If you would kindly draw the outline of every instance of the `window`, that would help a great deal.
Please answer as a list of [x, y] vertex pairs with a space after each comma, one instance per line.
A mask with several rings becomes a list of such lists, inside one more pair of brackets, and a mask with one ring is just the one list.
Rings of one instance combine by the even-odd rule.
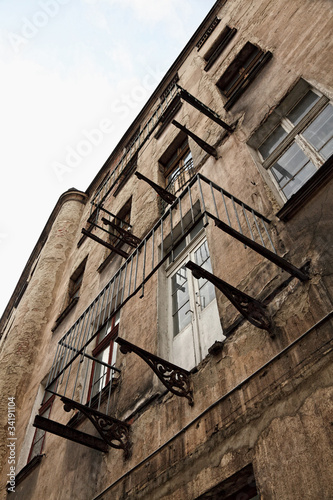
[[[102, 362], [108, 364], [106, 365], [114, 366], [116, 359], [117, 345], [114, 341], [118, 334], [119, 316], [119, 311], [99, 332], [97, 337], [96, 346], [92, 353], [93, 357]], [[92, 367], [88, 399], [89, 402], [102, 391], [109, 383], [113, 376], [110, 367], [94, 361]]]
[[88, 256], [86, 257], [71, 276], [69, 283], [67, 295], [65, 302], [64, 307], [62, 311], [55, 321], [55, 324], [52, 329], [52, 333], [56, 330], [59, 325], [67, 315], [74, 307], [79, 300], [80, 290], [82, 285], [83, 277]]
[[174, 144], [174, 147], [166, 152], [167, 154], [162, 157], [160, 161], [163, 167], [166, 181], [166, 190], [176, 196], [178, 196], [195, 173], [191, 152], [189, 148], [187, 138], [178, 145]]
[[212, 272], [207, 240], [203, 228], [203, 220], [201, 219], [184, 240], [176, 246], [170, 258], [167, 273], [169, 300], [169, 326], [173, 355], [173, 363], [187, 369], [193, 369], [207, 354], [209, 349], [216, 340], [222, 340], [223, 336], [216, 302], [214, 285], [204, 279], [196, 280], [185, 266], [186, 262], [191, 260], [208, 271]]
[[[317, 171], [333, 153], [333, 107], [329, 100], [315, 89], [308, 86], [304, 89], [304, 81], [298, 85], [279, 107], [276, 112], [281, 116], [278, 121], [271, 119], [272, 124], [266, 124], [266, 134], [257, 146], [263, 167], [270, 172], [271, 176], [281, 195], [283, 201], [290, 199]], [[303, 87], [303, 92], [299, 93], [300, 87]]]
[[70, 304], [74, 299], [78, 299], [79, 298], [79, 294], [81, 287], [87, 259], [87, 256], [84, 260], [78, 267], [72, 275], [70, 279], [68, 291], [68, 299], [67, 303]]
[[[28, 458], [28, 463], [36, 456], [41, 454], [43, 449], [45, 438], [46, 431], [36, 428], [33, 439]], [[49, 418], [50, 416], [51, 410], [55, 397], [54, 393], [45, 390], [44, 394], [40, 409], [38, 410], [39, 415], [45, 418]], [[57, 386], [58, 380], [56, 380], [51, 385], [49, 389], [55, 391]]]
[[245, 467], [234, 474], [196, 499], [197, 500], [221, 500], [219, 499], [228, 500], [259, 500], [260, 498], [256, 485], [252, 464], [250, 464]]
[[228, 111], [231, 108], [253, 80], [272, 56], [273, 55], [269, 52], [264, 53], [261, 49], [249, 42], [248, 41], [218, 81], [217, 84], [223, 95], [227, 100], [223, 107]]
[[210, 49], [205, 53], [204, 58], [207, 63], [204, 69], [205, 71], [209, 70], [231, 40], [233, 38], [237, 31], [235, 28], [231, 28], [227, 25], [222, 31]]
[[[126, 231], [128, 231], [130, 227], [131, 201], [132, 201], [130, 198], [114, 218], [113, 222], [115, 226]], [[110, 237], [110, 242], [114, 247], [122, 246], [122, 242], [117, 236], [121, 237], [121, 233], [118, 232], [116, 228], [112, 229], [111, 227], [110, 232], [114, 233], [114, 235]]]

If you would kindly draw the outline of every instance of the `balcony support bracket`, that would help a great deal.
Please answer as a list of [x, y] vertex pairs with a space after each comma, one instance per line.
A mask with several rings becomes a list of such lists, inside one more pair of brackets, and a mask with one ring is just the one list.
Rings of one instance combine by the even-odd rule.
[[114, 231], [118, 232], [121, 236], [118, 236], [114, 234], [115, 237], [122, 241], [123, 241], [131, 246], [136, 248], [141, 242], [141, 239], [138, 238], [129, 232], [118, 226], [109, 220], [103, 217], [102, 216], [102, 220], [103, 224], [110, 226]]
[[176, 200], [176, 196], [175, 196], [164, 189], [160, 186], [149, 179], [142, 174], [138, 172], [135, 172], [135, 174], [139, 180], [143, 180], [149, 184], [158, 194], [166, 203], [171, 204]]
[[148, 352], [123, 339], [118, 337], [116, 341], [120, 346], [120, 351], [124, 354], [134, 352], [147, 363], [168, 390], [178, 396], [187, 398], [190, 406], [194, 405], [193, 392], [191, 386], [190, 372], [183, 369], [159, 357]]
[[232, 133], [235, 129], [222, 120], [219, 115], [207, 106], [197, 99], [191, 94], [177, 84], [178, 89], [180, 97], [194, 107], [214, 121], [227, 131], [228, 133]]
[[191, 261], [184, 265], [192, 272], [193, 276], [197, 279], [203, 278], [209, 281], [223, 293], [234, 306], [250, 323], [259, 328], [266, 330], [271, 333], [272, 331], [272, 322], [265, 309], [265, 306], [259, 301], [248, 295], [221, 279], [217, 277]]
[[174, 120], [173, 119], [172, 124], [182, 131], [190, 137], [205, 151], [216, 159], [218, 155], [216, 149], [192, 132], [186, 127], [182, 125], [178, 122]]
[[67, 413], [72, 410], [78, 410], [90, 420], [100, 435], [105, 443], [111, 447], [118, 449], [123, 449], [125, 459], [129, 458], [131, 453], [131, 445], [129, 437], [130, 431], [130, 427], [127, 423], [114, 418], [108, 415], [106, 415], [94, 409], [81, 404], [65, 397], [61, 397], [61, 400], [64, 404], [64, 409]]
[[129, 256], [129, 254], [119, 248], [117, 248], [111, 244], [108, 243], [103, 240], [94, 234], [90, 232], [84, 228], [82, 228], [82, 234], [92, 239], [98, 243], [104, 246], [113, 252], [117, 253], [118, 254], [127, 259]]
[[309, 280], [309, 276], [304, 272], [289, 262], [285, 259], [281, 257], [259, 244], [234, 229], [224, 222], [209, 213], [206, 214], [214, 220], [218, 228], [230, 235], [266, 258], [274, 263], [278, 266], [303, 282]]

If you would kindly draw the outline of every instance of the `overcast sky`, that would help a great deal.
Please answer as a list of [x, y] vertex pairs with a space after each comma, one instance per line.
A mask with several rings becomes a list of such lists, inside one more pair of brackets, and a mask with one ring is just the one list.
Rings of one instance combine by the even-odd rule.
[[0, 316], [6, 306], [29, 256], [46, 222], [61, 193], [72, 187], [85, 191], [91, 181], [166, 72], [215, 2], [210, 0], [0, 0], [0, 66], [1, 70], [0, 93], [1, 180], [0, 259], [1, 284], [0, 295]]

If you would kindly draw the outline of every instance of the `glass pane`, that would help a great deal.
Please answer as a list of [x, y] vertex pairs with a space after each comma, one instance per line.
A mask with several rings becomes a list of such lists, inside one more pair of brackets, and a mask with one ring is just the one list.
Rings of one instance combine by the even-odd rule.
[[195, 260], [196, 264], [200, 266], [209, 259], [209, 254], [207, 241], [205, 241], [199, 248], [195, 253]]
[[168, 183], [168, 185], [176, 180], [180, 173], [180, 166], [177, 166], [168, 177], [167, 181]]
[[[117, 349], [117, 345], [119, 344], [115, 343], [112, 343], [112, 355], [110, 364], [113, 366], [115, 365], [116, 361]], [[112, 374], [113, 376], [113, 373]]]
[[[95, 361], [94, 366], [93, 384], [92, 391], [92, 396], [96, 395], [99, 392], [105, 387], [107, 379], [107, 375], [108, 369], [107, 367]], [[108, 363], [109, 359], [110, 345], [108, 347], [99, 353], [96, 357], [99, 360]]]
[[184, 158], [183, 161], [184, 166], [185, 170], [190, 169], [192, 165], [192, 158], [191, 151], [188, 151], [188, 152]]
[[190, 311], [190, 304], [188, 300], [173, 316], [173, 327], [174, 325], [173, 332], [175, 337], [180, 331], [181, 331], [191, 322], [192, 318], [192, 314]]
[[320, 152], [323, 147], [332, 139], [333, 135], [333, 106], [329, 104], [305, 130], [302, 134], [307, 141], [314, 146], [316, 150]]
[[110, 321], [105, 324], [105, 325], [100, 331], [98, 335], [98, 343], [99, 343], [110, 333], [111, 329], [111, 319]]
[[172, 310], [174, 315], [189, 299], [188, 285], [187, 276], [187, 269], [183, 267], [177, 271], [175, 275], [172, 276]]
[[316, 172], [316, 168], [309, 160], [308, 162], [297, 174], [284, 188], [283, 191], [288, 199]]
[[300, 121], [309, 111], [313, 106], [320, 98], [319, 96], [312, 91], [308, 91], [307, 93], [295, 107], [291, 111], [286, 117], [295, 125], [300, 122]]
[[[204, 279], [200, 278], [198, 281], [201, 308], [204, 309], [215, 297], [215, 292], [214, 285], [208, 281]], [[196, 264], [200, 266], [209, 272], [212, 272], [211, 264], [208, 247], [207, 241], [205, 241], [199, 248], [195, 253], [195, 260]]]
[[295, 142], [281, 157], [272, 167], [271, 169], [276, 179], [281, 187], [282, 188], [290, 181], [291, 181], [298, 171], [300, 171], [309, 161], [308, 157], [307, 157]]
[[321, 156], [326, 160], [333, 154], [333, 137], [320, 151]]
[[200, 297], [200, 305], [203, 310], [215, 297], [215, 293], [214, 286], [211, 282], [206, 281], [200, 289], [199, 291]]
[[281, 125], [279, 125], [265, 141], [259, 148], [259, 151], [264, 159], [265, 159], [271, 154], [287, 135], [287, 132], [283, 129]]
[[187, 274], [187, 270], [185, 267], [181, 267], [172, 278], [172, 310], [174, 331], [174, 335], [176, 335], [191, 322], [191, 313], [189, 312], [190, 308], [188, 286]]
[[203, 220], [202, 218], [192, 230], [191, 229], [190, 236], [190, 241], [198, 234], [203, 227]]

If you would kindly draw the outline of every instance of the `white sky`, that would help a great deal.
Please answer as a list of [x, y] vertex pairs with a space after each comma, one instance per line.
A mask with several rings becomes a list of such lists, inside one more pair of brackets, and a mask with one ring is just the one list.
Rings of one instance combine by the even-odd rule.
[[[0, 317], [7, 304], [28, 258], [48, 218], [60, 195], [72, 186], [84, 192], [143, 105], [215, 2], [209, 0], [0, 0], [0, 136], [1, 180], [0, 215]], [[87, 149], [87, 138], [92, 146]], [[98, 128], [100, 132], [91, 133]]]

